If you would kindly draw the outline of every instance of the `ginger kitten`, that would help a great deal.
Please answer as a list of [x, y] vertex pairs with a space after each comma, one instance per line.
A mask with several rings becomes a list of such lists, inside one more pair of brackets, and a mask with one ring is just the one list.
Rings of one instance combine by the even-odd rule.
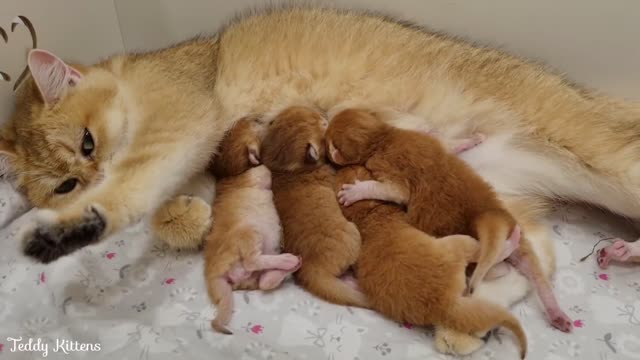
[[[480, 299], [461, 296], [465, 286], [465, 270], [467, 263], [476, 261], [479, 250], [477, 240], [465, 235], [452, 235], [438, 238], [425, 234], [409, 224], [406, 213], [399, 205], [378, 201], [367, 200], [357, 202], [350, 206], [342, 206], [345, 217], [357, 225], [362, 237], [362, 246], [357, 265], [358, 284], [369, 300], [371, 308], [398, 322], [406, 322], [421, 326], [434, 325], [446, 327], [467, 334], [483, 333], [497, 326], [505, 326], [515, 334], [519, 342], [521, 359], [525, 357], [527, 350], [526, 336], [518, 320], [505, 308]], [[365, 168], [360, 166], [350, 166], [337, 171], [336, 192], [341, 189], [341, 184], [347, 184], [358, 180], [365, 181], [373, 179]]]
[[300, 265], [300, 258], [291, 254], [281, 254], [280, 250], [282, 231], [279, 219], [273, 203], [273, 194], [270, 189], [271, 185], [271, 172], [264, 166], [258, 166], [257, 153], [259, 146], [252, 122], [245, 119], [240, 121], [227, 134], [221, 144], [219, 153], [214, 159], [214, 172], [219, 179], [213, 211], [216, 223], [205, 243], [205, 275], [209, 296], [218, 309], [211, 326], [221, 333], [232, 334], [226, 326], [230, 321], [233, 310], [233, 297], [232, 290], [239, 289], [251, 290], [255, 289], [270, 290], [278, 287], [287, 275], [297, 270]]
[[295, 275], [297, 282], [304, 288], [316, 296], [333, 303], [352, 306], [367, 307], [366, 298], [355, 286], [353, 281], [340, 278], [357, 260], [360, 250], [360, 235], [355, 225], [345, 219], [341, 212], [333, 190], [335, 179], [335, 170], [325, 161], [324, 136], [327, 122], [320, 113], [312, 108], [298, 106], [286, 109], [278, 114], [270, 123], [263, 141], [260, 154], [263, 162], [272, 172], [275, 204], [282, 223], [284, 236], [284, 251], [300, 256], [304, 259], [302, 265]]
[[[446, 151], [438, 141], [427, 135], [392, 127], [379, 120], [374, 114], [365, 110], [348, 109], [339, 113], [332, 119], [326, 134], [326, 141], [330, 160], [339, 165], [359, 164], [364, 166], [372, 173], [374, 180], [346, 185], [339, 195], [343, 204], [347, 205], [363, 199], [378, 199], [406, 205], [409, 222], [424, 232], [437, 237], [455, 234], [466, 234], [477, 238], [480, 243], [480, 255], [469, 285], [471, 293], [493, 265], [502, 260], [503, 248], [502, 244], [507, 238], [511, 239], [520, 230], [515, 220], [498, 199], [492, 188], [461, 160]], [[543, 303], [550, 323], [561, 331], [571, 332], [572, 322], [559, 306], [540, 264], [524, 235], [519, 245], [509, 256], [508, 260], [534, 284]]]

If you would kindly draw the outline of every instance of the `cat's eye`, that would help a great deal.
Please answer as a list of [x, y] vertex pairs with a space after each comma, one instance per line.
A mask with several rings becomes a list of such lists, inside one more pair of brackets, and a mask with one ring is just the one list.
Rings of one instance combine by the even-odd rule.
[[57, 194], [65, 194], [69, 193], [74, 190], [78, 182], [79, 181], [75, 178], [71, 178], [66, 180], [57, 187], [54, 191]]
[[81, 147], [81, 151], [83, 156], [87, 157], [91, 156], [95, 148], [95, 145], [94, 140], [91, 134], [88, 129], [85, 129], [84, 133]]

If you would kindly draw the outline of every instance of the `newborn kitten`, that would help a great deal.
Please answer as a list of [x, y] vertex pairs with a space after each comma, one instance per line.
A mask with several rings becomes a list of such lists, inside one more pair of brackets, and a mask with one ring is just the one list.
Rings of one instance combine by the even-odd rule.
[[300, 269], [295, 275], [299, 284], [314, 295], [333, 303], [352, 306], [367, 307], [366, 298], [357, 288], [353, 279], [340, 279], [343, 275], [356, 261], [360, 251], [360, 235], [355, 225], [344, 218], [334, 193], [335, 171], [325, 160], [324, 135], [327, 123], [321, 114], [311, 108], [303, 107], [290, 107], [277, 115], [268, 128], [261, 149], [262, 162], [273, 172], [273, 189], [276, 207], [281, 218], [284, 235], [284, 250], [302, 257], [304, 261]]
[[219, 154], [215, 156], [213, 170], [219, 180], [213, 210], [215, 223], [205, 245], [205, 276], [208, 287], [209, 296], [217, 308], [216, 318], [212, 322], [212, 327], [219, 332], [232, 334], [226, 326], [230, 321], [233, 310], [233, 299], [232, 290], [239, 289], [251, 290], [256, 289], [269, 290], [277, 287], [287, 275], [297, 270], [300, 265], [300, 258], [290, 254], [280, 254], [281, 226], [273, 201], [270, 172], [265, 166], [251, 167], [258, 164], [258, 142], [252, 123], [247, 120], [241, 120], [231, 129], [222, 142]]
[[[497, 326], [506, 326], [518, 337], [522, 359], [528, 350], [526, 335], [517, 319], [505, 308], [481, 299], [461, 296], [465, 286], [465, 269], [468, 263], [476, 261], [479, 254], [479, 246], [477, 240], [465, 235], [452, 235], [439, 238], [432, 237], [410, 225], [405, 212], [399, 205], [379, 201], [367, 200], [357, 202], [349, 207], [343, 206], [342, 211], [346, 218], [357, 225], [362, 237], [362, 246], [357, 265], [358, 284], [369, 300], [371, 307], [397, 322], [406, 322], [421, 326], [434, 325], [452, 329], [467, 334], [474, 334], [488, 331]], [[373, 179], [363, 166], [352, 166], [338, 170], [336, 192], [341, 188], [341, 184], [353, 182], [357, 179], [366, 180]]]
[[[375, 181], [360, 182], [353, 185], [346, 185], [340, 194], [341, 202], [347, 205], [362, 199], [374, 199], [390, 201], [406, 205], [409, 222], [426, 233], [436, 236], [456, 234], [466, 234], [477, 238], [480, 243], [480, 253], [477, 265], [470, 280], [469, 291], [473, 291], [492, 266], [506, 257], [517, 268], [536, 286], [552, 325], [568, 333], [572, 327], [572, 322], [559, 306], [548, 281], [527, 239], [523, 237], [519, 245], [520, 229], [513, 217], [504, 207], [489, 184], [480, 178], [465, 162], [446, 152], [440, 143], [428, 135], [395, 128], [384, 123], [371, 112], [351, 109], [340, 112], [332, 120], [326, 135], [329, 158], [338, 165], [361, 164], [371, 171]], [[505, 238], [509, 245], [506, 252], [503, 245]]]

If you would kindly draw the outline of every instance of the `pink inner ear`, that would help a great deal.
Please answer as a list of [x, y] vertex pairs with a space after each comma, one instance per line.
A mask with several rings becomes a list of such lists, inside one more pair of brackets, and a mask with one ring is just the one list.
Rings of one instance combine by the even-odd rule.
[[70, 71], [70, 81], [69, 85], [74, 86], [78, 84], [81, 80], [83, 76], [82, 75], [79, 71], [74, 68], [70, 66], [68, 66], [68, 67]]
[[63, 96], [70, 86], [74, 86], [81, 80], [82, 76], [79, 71], [70, 67], [59, 58], [48, 51], [36, 49], [30, 52], [28, 58], [28, 65], [34, 80], [43, 97], [45, 102], [51, 104], [56, 102]]
[[256, 154], [252, 152], [250, 152], [249, 157], [250, 163], [254, 165], [259, 165], [260, 163], [260, 161]]

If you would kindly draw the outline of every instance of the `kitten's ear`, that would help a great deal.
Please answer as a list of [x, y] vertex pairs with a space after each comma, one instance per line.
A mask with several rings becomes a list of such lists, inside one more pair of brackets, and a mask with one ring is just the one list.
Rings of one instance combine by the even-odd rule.
[[55, 104], [66, 92], [69, 88], [78, 84], [82, 79], [82, 74], [77, 70], [70, 66], [53, 54], [47, 51], [38, 49], [34, 49], [29, 52], [28, 59], [28, 66], [32, 76], [46, 104]]
[[15, 161], [16, 155], [14, 143], [0, 137], [0, 177], [5, 178], [13, 173], [13, 165]]
[[310, 143], [307, 146], [306, 156], [305, 158], [305, 162], [311, 164], [315, 164], [318, 162], [319, 158], [319, 153], [315, 145], [314, 145]]
[[249, 146], [248, 149], [248, 157], [251, 164], [256, 166], [261, 164], [260, 153], [259, 148], [256, 146]]

